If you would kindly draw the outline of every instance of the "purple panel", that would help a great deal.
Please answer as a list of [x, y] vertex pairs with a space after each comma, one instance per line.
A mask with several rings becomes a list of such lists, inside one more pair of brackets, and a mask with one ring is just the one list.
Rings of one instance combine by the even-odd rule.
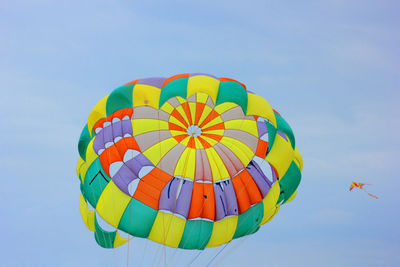
[[266, 123], [265, 122], [257, 121], [258, 135], [260, 137], [267, 133], [268, 132]]
[[114, 140], [116, 137], [120, 137], [124, 136], [122, 134], [123, 130], [122, 132], [122, 121], [118, 121], [114, 123], [108, 128], [112, 128], [112, 134]]
[[258, 187], [262, 194], [263, 198], [266, 196], [270, 189], [272, 185], [272, 183], [265, 175], [262, 171], [258, 164], [255, 161], [251, 160], [249, 164], [246, 168], [253, 179], [256, 183]]
[[148, 159], [142, 154], [140, 154], [138, 155], [132, 159], [131, 159], [125, 163], [130, 169], [137, 178], [141, 169], [142, 168], [146, 166], [154, 166], [149, 159]]
[[237, 201], [234, 189], [231, 180], [220, 182], [214, 184], [215, 203], [216, 211], [216, 221], [220, 220], [227, 216], [234, 215], [238, 215], [238, 210]]
[[162, 77], [152, 77], [154, 78], [149, 78], [141, 79], [135, 84], [144, 84], [156, 87], [161, 89], [163, 83], [166, 78]]
[[201, 73], [191, 73], [189, 77], [197, 76], [202, 75], [204, 76], [208, 76], [216, 79], [219, 80], [219, 78], [215, 76], [209, 74]]
[[122, 123], [122, 131], [123, 135], [128, 134], [130, 134], [132, 137], [132, 125], [131, 120], [123, 120]]
[[[159, 210], [167, 210], [177, 214], [179, 214], [186, 218], [187, 218], [189, 212], [191, 200], [191, 196], [193, 188], [193, 182], [173, 177], [169, 183], [165, 186], [161, 194], [159, 204]], [[178, 197], [177, 196], [179, 188], [180, 182], [182, 185]]]
[[113, 181], [117, 186], [119, 188], [128, 195], [129, 195], [128, 187], [129, 183], [135, 179], [139, 179], [133, 173], [130, 169], [129, 167], [124, 164], [120, 169], [115, 175], [112, 179]]
[[277, 135], [278, 134], [282, 137], [287, 141], [288, 141], [287, 137], [286, 136], [283, 132], [279, 131], [277, 131]]
[[104, 134], [102, 129], [95, 137], [94, 141], [93, 142], [93, 147], [95, 152], [96, 152], [97, 154], [100, 149], [104, 149], [104, 145], [103, 136]]
[[100, 133], [101, 133], [99, 137], [99, 139], [101, 135], [103, 138], [103, 143], [105, 144], [109, 142], [113, 142], [113, 131], [112, 126], [108, 126], [104, 128], [103, 129]]

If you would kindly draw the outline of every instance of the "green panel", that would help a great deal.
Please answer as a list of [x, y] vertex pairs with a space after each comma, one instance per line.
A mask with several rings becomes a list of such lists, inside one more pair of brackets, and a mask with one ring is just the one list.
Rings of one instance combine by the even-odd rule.
[[203, 250], [207, 244], [211, 236], [213, 227], [213, 222], [201, 220], [188, 220], [186, 223], [183, 235], [178, 248], [189, 249], [194, 249]]
[[90, 165], [86, 174], [83, 186], [81, 190], [83, 194], [91, 205], [94, 207], [96, 207], [99, 198], [104, 189], [107, 185], [111, 178], [107, 176], [107, 175], [102, 168], [99, 157]]
[[81, 133], [80, 138], [78, 144], [78, 150], [81, 158], [85, 161], [86, 159], [86, 153], [87, 147], [90, 141], [91, 141], [91, 137], [89, 132], [87, 124], [86, 124]]
[[98, 225], [96, 217], [95, 218], [95, 239], [96, 241], [101, 247], [106, 248], [111, 248], [115, 247], [113, 246], [116, 234], [116, 231], [112, 232], [105, 231]]
[[267, 154], [271, 149], [275, 140], [275, 138], [277, 130], [274, 126], [273, 124], [268, 121], [265, 121], [266, 125], [267, 125], [268, 137], [268, 147]]
[[107, 100], [106, 107], [106, 112], [107, 116], [111, 115], [113, 113], [118, 110], [125, 108], [131, 108], [133, 107], [132, 100], [133, 89], [134, 85], [126, 85], [118, 88], [113, 91], [109, 96]]
[[280, 131], [284, 132], [288, 137], [291, 143], [292, 148], [294, 149], [295, 147], [295, 138], [292, 130], [290, 126], [279, 114], [275, 113], [275, 115], [277, 123], [277, 130]]
[[159, 105], [159, 109], [166, 102], [171, 98], [176, 96], [180, 96], [185, 99], [186, 99], [187, 94], [187, 90], [188, 78], [178, 78], [180, 79], [173, 80], [168, 83], [163, 87], [161, 91]]
[[293, 160], [292, 162], [288, 169], [284, 175], [279, 181], [279, 182], [281, 189], [280, 195], [277, 203], [283, 202], [284, 203], [290, 198], [297, 188], [301, 180], [301, 172], [297, 165]]
[[134, 236], [146, 238], [149, 234], [152, 228], [155, 219], [158, 211], [154, 209], [133, 198], [132, 198], [124, 212], [119, 223], [118, 229], [120, 229]]
[[237, 104], [242, 107], [244, 114], [246, 114], [247, 110], [247, 106], [248, 98], [247, 93], [244, 87], [240, 84], [236, 82], [232, 81], [222, 81], [224, 82], [220, 82], [217, 99], [216, 104], [217, 105], [226, 102], [232, 102]]
[[246, 211], [238, 216], [238, 223], [233, 239], [241, 237], [247, 235], [251, 234], [257, 231], [263, 217], [264, 210], [263, 209], [263, 204], [264, 203], [260, 202], [251, 207]]

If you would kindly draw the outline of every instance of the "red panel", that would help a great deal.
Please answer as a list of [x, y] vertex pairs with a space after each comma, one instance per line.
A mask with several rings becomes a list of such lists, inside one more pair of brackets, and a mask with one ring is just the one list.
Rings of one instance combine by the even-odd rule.
[[197, 217], [206, 218], [211, 220], [215, 220], [215, 200], [213, 187], [213, 183], [203, 183], [195, 182], [193, 188], [191, 204], [188, 219], [199, 218]]
[[172, 178], [172, 176], [164, 172], [158, 168], [154, 168], [151, 172], [142, 178], [141, 179], [135, 192], [132, 198], [134, 198], [151, 207], [158, 210], [160, 196], [163, 189], [166, 185]]

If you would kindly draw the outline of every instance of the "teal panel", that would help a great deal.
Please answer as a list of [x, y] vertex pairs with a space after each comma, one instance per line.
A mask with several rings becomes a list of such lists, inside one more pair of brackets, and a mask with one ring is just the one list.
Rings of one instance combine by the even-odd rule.
[[78, 150], [81, 158], [85, 161], [86, 159], [86, 153], [87, 147], [90, 141], [91, 141], [91, 137], [89, 132], [87, 124], [86, 124], [81, 133], [80, 138], [78, 144]]
[[281, 189], [280, 195], [277, 203], [283, 202], [284, 203], [290, 198], [297, 188], [300, 183], [301, 179], [301, 172], [297, 165], [293, 160], [292, 162], [285, 174], [279, 181], [279, 182]]
[[187, 90], [188, 78], [179, 78], [171, 81], [164, 86], [161, 91], [159, 105], [159, 109], [166, 102], [171, 98], [174, 97], [179, 96], [185, 99], [186, 99], [187, 94]]
[[133, 106], [132, 101], [132, 97], [134, 85], [125, 85], [116, 89], [111, 93], [107, 99], [106, 108], [106, 112], [107, 116], [111, 115], [113, 113], [118, 110], [125, 108], [132, 108]]
[[260, 202], [251, 207], [246, 211], [238, 216], [238, 222], [236, 230], [233, 239], [241, 237], [247, 235], [251, 234], [257, 231], [263, 217], [264, 210], [263, 209], [263, 204], [264, 203]]
[[265, 121], [266, 125], [267, 125], [268, 137], [268, 147], [267, 154], [271, 149], [275, 140], [277, 130], [274, 126], [273, 124], [268, 121]]
[[149, 234], [152, 228], [155, 219], [158, 211], [154, 209], [133, 198], [132, 198], [124, 212], [119, 223], [118, 229], [120, 229], [134, 236], [146, 238]]
[[211, 236], [213, 227], [213, 222], [201, 220], [187, 220], [182, 238], [179, 245], [179, 248], [188, 249], [194, 249], [203, 250], [207, 244]]
[[288, 137], [291, 143], [292, 148], [294, 149], [295, 147], [295, 138], [292, 130], [290, 126], [279, 114], [275, 113], [275, 115], [277, 123], [277, 130], [285, 133]]
[[96, 241], [101, 247], [106, 248], [111, 248], [115, 247], [113, 246], [116, 234], [116, 231], [112, 232], [105, 231], [99, 226], [96, 217], [95, 219], [95, 239]]
[[86, 198], [89, 203], [94, 207], [96, 207], [99, 198], [104, 189], [107, 185], [111, 178], [107, 176], [107, 175], [102, 168], [99, 157], [89, 166], [89, 167], [85, 177], [84, 183], [81, 190], [83, 194]]
[[217, 99], [216, 104], [217, 105], [226, 102], [232, 102], [237, 104], [242, 107], [244, 114], [246, 114], [247, 110], [247, 106], [248, 98], [247, 93], [244, 87], [240, 84], [236, 82], [232, 81], [222, 81], [224, 82], [220, 82]]

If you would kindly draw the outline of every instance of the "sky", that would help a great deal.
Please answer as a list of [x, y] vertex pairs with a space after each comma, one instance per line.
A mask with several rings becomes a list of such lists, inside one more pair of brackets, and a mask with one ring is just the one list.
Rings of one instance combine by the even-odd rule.
[[[75, 170], [78, 157], [77, 143], [90, 111], [101, 98], [124, 83], [138, 78], [170, 76], [181, 73], [203, 72], [222, 77], [230, 77], [245, 83], [248, 89], [264, 97], [291, 125], [304, 162], [301, 182], [296, 199], [282, 207], [274, 219], [252, 236], [234, 241], [210, 263], [215, 266], [400, 266], [399, 162], [400, 146], [399, 136], [400, 128], [400, 67], [399, 2], [386, 0], [268, 1], [207, 0], [197, 1], [170, 0], [166, 1], [31, 1], [7, 0], [0, 3], [0, 147], [1, 184], [0, 189], [0, 257], [2, 266], [149, 266], [186, 266], [193, 260], [192, 266], [204, 266], [220, 250], [213, 249], [197, 254], [171, 250], [142, 239], [134, 239], [129, 244], [113, 250], [105, 250], [96, 244], [92, 232], [86, 229], [79, 212], [79, 182]], [[370, 183], [369, 192], [379, 196], [378, 201], [359, 191], [347, 191], [352, 181]]]

